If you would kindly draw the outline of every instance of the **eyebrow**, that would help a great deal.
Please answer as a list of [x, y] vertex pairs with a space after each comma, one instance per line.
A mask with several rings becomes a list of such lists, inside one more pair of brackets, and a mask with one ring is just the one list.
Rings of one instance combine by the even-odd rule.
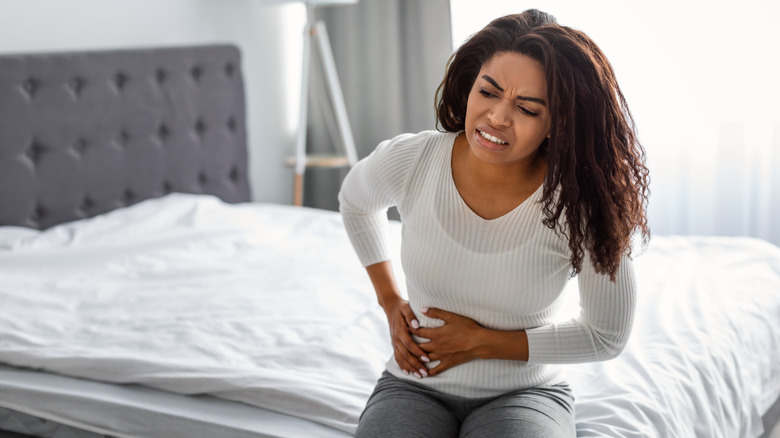
[[[542, 105], [546, 106], [546, 102], [543, 99], [534, 97], [517, 95], [516, 98], [517, 99], [534, 102], [538, 103]], [[503, 92], [505, 91], [493, 78], [487, 75], [483, 75], [482, 78], [490, 83], [500, 91]]]

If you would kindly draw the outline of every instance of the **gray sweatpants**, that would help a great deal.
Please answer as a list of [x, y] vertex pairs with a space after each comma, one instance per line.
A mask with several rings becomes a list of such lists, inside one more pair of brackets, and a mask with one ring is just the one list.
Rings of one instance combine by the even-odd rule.
[[385, 371], [379, 380], [360, 418], [356, 437], [375, 438], [383, 437], [394, 438], [439, 438], [523, 437], [542, 438], [575, 438], [574, 401], [569, 385], [565, 384], [531, 388], [509, 392], [498, 397], [478, 398], [464, 398], [445, 394], [414, 382], [400, 379]]

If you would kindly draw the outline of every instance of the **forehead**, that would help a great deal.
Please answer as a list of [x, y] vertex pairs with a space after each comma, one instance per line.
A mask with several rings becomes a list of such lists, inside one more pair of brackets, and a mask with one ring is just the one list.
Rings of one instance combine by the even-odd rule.
[[532, 93], [538, 97], [546, 96], [547, 88], [547, 84], [544, 71], [542, 65], [534, 59], [526, 55], [515, 52], [499, 52], [483, 64], [478, 75], [477, 81], [484, 75], [488, 75], [497, 82], [503, 89], [508, 90], [523, 91], [523, 94], [527, 94]]

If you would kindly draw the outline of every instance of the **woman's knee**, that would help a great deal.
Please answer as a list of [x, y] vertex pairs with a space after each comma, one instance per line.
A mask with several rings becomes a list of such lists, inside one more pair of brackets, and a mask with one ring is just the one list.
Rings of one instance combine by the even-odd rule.
[[574, 413], [574, 401], [569, 388], [561, 384], [546, 388], [532, 388], [528, 390], [514, 392], [494, 399], [471, 412], [462, 424], [459, 436], [463, 438], [473, 438], [491, 436], [512, 437], [523, 438], [527, 437], [540, 438], [572, 438], [576, 436]]
[[443, 403], [423, 389], [394, 377], [387, 379], [383, 377], [377, 385], [360, 418], [356, 437], [376, 438], [381, 437], [416, 437], [423, 438], [454, 437], [458, 435], [459, 423], [455, 417]]

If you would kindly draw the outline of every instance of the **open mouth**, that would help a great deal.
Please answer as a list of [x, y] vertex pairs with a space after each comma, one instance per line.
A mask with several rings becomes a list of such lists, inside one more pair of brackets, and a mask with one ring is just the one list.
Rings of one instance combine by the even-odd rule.
[[476, 131], [485, 139], [495, 144], [500, 145], [507, 145], [508, 143], [503, 141], [496, 137], [484, 132], [480, 130]]

